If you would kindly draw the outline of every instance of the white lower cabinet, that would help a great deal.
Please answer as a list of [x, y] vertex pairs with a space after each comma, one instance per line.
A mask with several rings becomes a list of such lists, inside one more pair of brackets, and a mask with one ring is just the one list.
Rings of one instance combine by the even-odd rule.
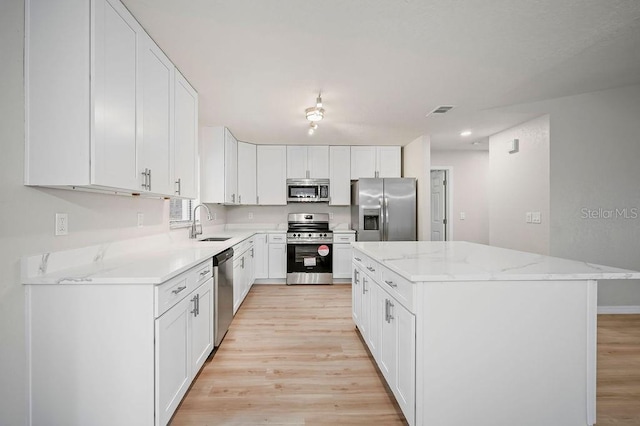
[[333, 276], [334, 279], [348, 279], [351, 277], [351, 273], [352, 251], [350, 243], [355, 241], [355, 233], [340, 233], [334, 232], [333, 239], [333, 250], [332, 254]]
[[269, 277], [268, 264], [268, 247], [267, 234], [256, 234], [254, 237], [254, 273], [255, 279], [264, 279]]
[[112, 426], [129, 425], [163, 426], [167, 424], [198, 372], [213, 349], [213, 265], [210, 259], [161, 284], [86, 284], [30, 285], [26, 288], [28, 327], [27, 331], [29, 368], [30, 372], [28, 424], [48, 424]]
[[286, 246], [286, 233], [268, 234], [268, 277], [275, 279], [285, 279], [287, 274], [286, 263], [287, 259]]
[[255, 267], [254, 265], [255, 257], [254, 236], [234, 246], [233, 275], [233, 281], [234, 300], [233, 313], [235, 314], [246, 297], [255, 280]]
[[392, 391], [409, 425], [413, 425], [415, 421], [415, 394], [416, 380], [415, 376], [416, 330], [415, 315], [399, 302], [396, 297], [386, 290], [389, 284], [378, 282], [376, 271], [380, 269], [379, 265], [373, 266], [363, 269], [361, 261], [355, 260], [363, 258], [361, 253], [354, 257], [353, 267], [352, 298], [352, 310], [354, 321], [384, 377], [389, 387]]

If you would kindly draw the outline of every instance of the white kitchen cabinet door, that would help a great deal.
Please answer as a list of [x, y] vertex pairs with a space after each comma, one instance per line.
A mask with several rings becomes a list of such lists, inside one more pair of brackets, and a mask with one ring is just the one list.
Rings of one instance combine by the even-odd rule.
[[143, 191], [160, 194], [174, 194], [171, 170], [171, 157], [173, 150], [173, 140], [172, 133], [173, 129], [174, 89], [174, 66], [155, 43], [145, 34], [140, 34], [138, 38], [140, 47], [138, 51], [139, 69], [139, 82], [141, 90], [138, 112], [139, 117], [138, 124], [138, 175], [148, 174], [144, 180]]
[[309, 178], [317, 178], [328, 179], [330, 178], [329, 157], [329, 146], [309, 146], [307, 149], [307, 169]]
[[356, 180], [360, 178], [372, 178], [376, 177], [376, 147], [372, 146], [351, 146], [351, 159], [350, 157], [351, 164], [350, 171], [352, 180]]
[[256, 205], [256, 145], [243, 142], [238, 142], [238, 166], [237, 170], [238, 176], [237, 180], [238, 194], [238, 204], [249, 205]]
[[[94, 112], [95, 116], [93, 146], [91, 152], [92, 162], [92, 184], [139, 191], [143, 190], [142, 184], [144, 180], [138, 171], [137, 159], [137, 129], [136, 118], [138, 94], [137, 58], [138, 38], [143, 30], [119, 1], [95, 0], [94, 50], [95, 60], [93, 81], [94, 87]], [[54, 80], [48, 84], [57, 84]], [[90, 117], [89, 110], [86, 117]]]
[[338, 244], [334, 243], [333, 248], [333, 279], [342, 279], [351, 277], [352, 255], [352, 250], [350, 244]]
[[233, 269], [233, 314], [235, 315], [240, 306], [242, 302], [244, 285], [244, 276], [243, 259], [241, 255], [236, 257], [234, 252]]
[[269, 277], [268, 270], [268, 253], [267, 234], [256, 234], [254, 238], [254, 247], [255, 253], [254, 257], [255, 267], [255, 279], [264, 279]]
[[187, 297], [166, 312], [162, 316], [155, 320], [155, 337], [156, 391], [156, 417], [159, 425], [166, 425], [185, 394], [190, 384], [192, 375], [191, 364], [190, 331], [190, 311], [194, 303]]
[[382, 317], [377, 320], [382, 322], [380, 329], [380, 355], [378, 364], [389, 386], [393, 389], [396, 379], [397, 345], [397, 321], [391, 318], [393, 314], [394, 304], [399, 305], [385, 292], [381, 290], [379, 301]]
[[368, 315], [369, 321], [368, 334], [366, 338], [366, 342], [374, 359], [379, 359], [381, 329], [384, 312], [382, 310], [379, 300], [383, 292], [376, 283], [372, 283], [366, 294], [366, 305], [369, 310]]
[[181, 74], [175, 69], [174, 76], [174, 169], [173, 175], [175, 196], [187, 198], [197, 198], [197, 180], [198, 174], [197, 151], [198, 137], [197, 133], [198, 125], [198, 94]]
[[[189, 298], [191, 302], [191, 369], [192, 377], [195, 377], [213, 349], [214, 342], [213, 313], [213, 278], [210, 278], [191, 294], [193, 295]], [[193, 310], [197, 311], [194, 314]]]
[[399, 302], [393, 301], [394, 305], [391, 310], [391, 316], [396, 328], [397, 343], [396, 348], [396, 359], [397, 361], [395, 379], [393, 390], [397, 400], [409, 424], [414, 424], [415, 410], [415, 385], [416, 381], [415, 372], [415, 353], [416, 331], [415, 316], [406, 309]]
[[202, 127], [200, 133], [200, 196], [202, 203], [237, 204], [237, 141], [226, 127]]
[[307, 146], [297, 146], [289, 145], [286, 147], [287, 155], [287, 178], [308, 178], [307, 157]]
[[286, 278], [286, 244], [275, 243], [270, 243], [268, 246], [269, 253], [268, 260], [269, 278], [276, 279], [282, 279]]
[[360, 328], [361, 317], [362, 301], [362, 282], [363, 272], [354, 264], [352, 268], [352, 315], [355, 325]]
[[286, 162], [287, 154], [285, 146], [267, 145], [258, 145], [256, 149], [257, 151], [257, 201], [259, 205], [286, 205]]
[[238, 204], [237, 195], [237, 191], [238, 177], [237, 173], [238, 151], [238, 142], [228, 129], [224, 128], [225, 148], [224, 154], [225, 176], [225, 204]]
[[342, 205], [346, 206], [350, 205], [351, 163], [351, 148], [348, 146], [330, 146], [329, 151], [330, 162], [329, 160], [330, 171], [329, 175], [330, 179], [330, 205]]
[[384, 178], [401, 177], [401, 146], [380, 146], [376, 147], [377, 151], [377, 162], [376, 169], [378, 173], [377, 177]]

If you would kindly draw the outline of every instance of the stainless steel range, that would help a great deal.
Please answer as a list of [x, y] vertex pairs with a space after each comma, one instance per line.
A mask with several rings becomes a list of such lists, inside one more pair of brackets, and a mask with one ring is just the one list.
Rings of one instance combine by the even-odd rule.
[[287, 284], [332, 284], [332, 269], [333, 233], [329, 228], [329, 213], [289, 213], [288, 218], [287, 247]]

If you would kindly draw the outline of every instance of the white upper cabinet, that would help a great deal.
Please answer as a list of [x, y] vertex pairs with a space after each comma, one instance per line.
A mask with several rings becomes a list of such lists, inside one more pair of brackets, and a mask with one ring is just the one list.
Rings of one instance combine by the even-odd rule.
[[138, 135], [138, 175], [143, 177], [141, 185], [142, 189], [151, 192], [162, 194], [174, 194], [173, 179], [171, 172], [171, 157], [173, 145], [174, 81], [174, 67], [172, 63], [147, 35], [143, 33], [140, 37], [139, 62], [139, 80], [141, 91], [139, 106]]
[[329, 146], [330, 166], [330, 205], [342, 205], [346, 206], [350, 205], [350, 159], [351, 151], [349, 146]]
[[198, 175], [197, 152], [198, 110], [198, 94], [182, 75], [176, 69], [175, 74], [174, 97], [174, 159], [173, 172], [174, 192], [176, 196], [187, 198], [197, 198], [197, 181]]
[[[94, 60], [94, 131], [93, 148], [91, 152], [92, 176], [91, 183], [103, 186], [121, 188], [140, 191], [144, 189], [140, 184], [144, 179], [138, 174], [137, 153], [137, 136], [136, 113], [138, 108], [137, 97], [139, 90], [137, 74], [137, 49], [142, 30], [134, 19], [118, 1], [96, 0], [95, 5], [95, 29], [93, 34]], [[53, 78], [48, 84], [57, 84]]]
[[287, 178], [329, 178], [329, 146], [287, 146]]
[[243, 142], [238, 142], [238, 164], [237, 171], [238, 179], [238, 204], [253, 205], [257, 204], [256, 197], [256, 169], [257, 165], [256, 156], [256, 145]]
[[[25, 51], [26, 123], [25, 184], [57, 187], [167, 196], [175, 196], [174, 177], [174, 83], [175, 67], [119, 0], [96, 0], [83, 2], [72, 0], [28, 0], [26, 4]], [[193, 131], [192, 143], [196, 143], [196, 135]]]
[[201, 179], [200, 192], [201, 201], [205, 203], [237, 204], [237, 182], [238, 142], [228, 129], [224, 127], [205, 127], [201, 129], [200, 160], [200, 175]]
[[401, 146], [351, 146], [351, 179], [354, 180], [361, 178], [368, 178], [401, 177]]
[[267, 145], [257, 145], [257, 203], [261, 205], [286, 205], [286, 172], [287, 152], [285, 146]]

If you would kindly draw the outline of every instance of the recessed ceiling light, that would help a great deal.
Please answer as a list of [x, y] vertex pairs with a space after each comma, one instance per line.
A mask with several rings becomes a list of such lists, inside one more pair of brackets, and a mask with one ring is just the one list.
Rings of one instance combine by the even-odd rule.
[[475, 141], [470, 143], [473, 145], [478, 145], [482, 142], [478, 141]]
[[471, 135], [473, 133], [469, 130], [465, 130], [460, 133], [460, 136], [464, 136], [463, 137]]

